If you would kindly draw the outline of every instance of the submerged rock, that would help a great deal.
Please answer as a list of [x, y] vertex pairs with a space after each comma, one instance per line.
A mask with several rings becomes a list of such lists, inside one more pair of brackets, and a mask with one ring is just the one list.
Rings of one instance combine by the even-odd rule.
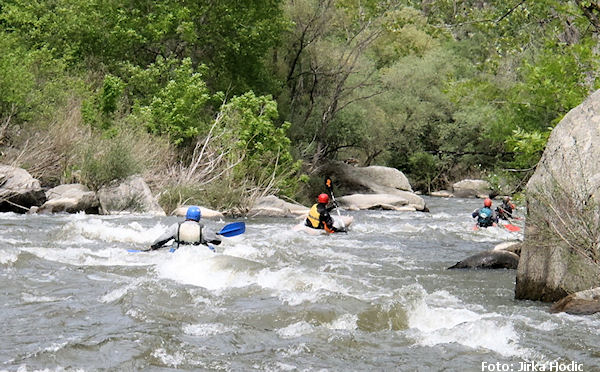
[[519, 261], [519, 256], [514, 253], [502, 250], [489, 250], [476, 254], [456, 263], [456, 264], [447, 269], [462, 269], [466, 268], [487, 269], [516, 269]]

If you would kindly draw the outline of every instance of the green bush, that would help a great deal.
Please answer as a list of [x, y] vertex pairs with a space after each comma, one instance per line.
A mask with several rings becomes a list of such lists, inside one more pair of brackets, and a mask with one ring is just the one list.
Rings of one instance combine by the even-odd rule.
[[248, 204], [246, 199], [248, 195], [244, 187], [238, 186], [234, 186], [227, 178], [221, 178], [203, 186], [191, 185], [175, 185], [167, 188], [159, 195], [159, 203], [164, 210], [168, 213], [183, 205], [199, 205], [232, 214], [243, 214], [247, 212]]
[[97, 190], [115, 180], [121, 180], [131, 175], [138, 173], [142, 170], [142, 163], [136, 159], [129, 145], [122, 136], [110, 139], [96, 139], [82, 149], [83, 155], [80, 163], [78, 167], [81, 172], [81, 178], [82, 182], [92, 189]]
[[132, 67], [129, 85], [129, 91], [139, 93], [134, 97], [133, 113], [130, 119], [134, 122], [143, 125], [153, 134], [166, 136], [176, 145], [184, 145], [189, 143], [200, 134], [208, 132], [208, 123], [211, 118], [211, 101], [213, 97], [203, 79], [201, 72], [193, 68], [191, 60], [187, 59], [180, 61], [158, 58], [156, 63], [145, 69]]

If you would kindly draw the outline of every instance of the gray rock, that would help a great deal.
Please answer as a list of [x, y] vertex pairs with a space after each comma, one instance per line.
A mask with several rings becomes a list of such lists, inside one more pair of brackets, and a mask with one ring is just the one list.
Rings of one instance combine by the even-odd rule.
[[600, 181], [600, 91], [596, 91], [583, 103], [569, 112], [553, 130], [547, 144], [542, 157], [526, 187], [528, 214], [519, 267], [517, 273], [515, 295], [517, 299], [541, 300], [550, 302], [559, 300], [568, 294], [600, 286], [600, 266], [593, 262], [586, 253], [581, 251], [587, 244], [575, 244], [581, 250], [578, 252], [562, 238], [574, 234], [578, 240], [585, 237], [585, 232], [579, 229], [590, 221], [598, 221], [600, 217], [598, 207], [583, 211], [584, 207], [598, 203]]
[[565, 297], [557, 302], [551, 307], [550, 312], [554, 313], [563, 312], [578, 315], [588, 315], [600, 312], [600, 287], [574, 293]]
[[454, 195], [451, 191], [445, 190], [438, 190], [440, 191], [435, 191], [430, 193], [430, 196], [439, 197], [450, 198], [454, 197]]
[[98, 192], [98, 196], [101, 208], [101, 214], [125, 214], [129, 213], [138, 214], [148, 214], [162, 216], [166, 215], [164, 211], [160, 206], [146, 183], [141, 176], [134, 175], [129, 177], [120, 183], [115, 184], [101, 188]]
[[500, 250], [489, 250], [476, 254], [456, 263], [456, 264], [447, 269], [461, 269], [465, 268], [488, 269], [516, 269], [519, 261], [519, 256], [511, 252]]
[[407, 211], [409, 210], [413, 211], [417, 210], [413, 207], [408, 206], [408, 201], [404, 198], [398, 195], [382, 194], [354, 194], [337, 198], [336, 201], [338, 201], [341, 207], [350, 210], [380, 209], [387, 210]]
[[0, 212], [6, 212], [27, 213], [32, 206], [41, 206], [46, 200], [46, 196], [40, 185], [39, 181], [31, 176], [27, 171], [23, 169], [5, 165], [0, 165]]
[[302, 205], [290, 203], [282, 200], [273, 195], [269, 195], [258, 199], [254, 204], [248, 213], [248, 216], [253, 217], [261, 216], [266, 217], [294, 217], [308, 214], [309, 208]]
[[81, 184], [64, 184], [46, 191], [47, 200], [37, 211], [37, 213], [55, 213], [59, 212], [76, 213], [82, 211], [87, 214], [98, 214], [100, 205], [99, 200], [95, 192], [91, 191], [85, 186]]
[[[201, 213], [202, 218], [220, 218], [224, 217], [224, 213], [210, 209], [205, 207], [199, 206]], [[185, 217], [187, 210], [189, 206], [181, 206], [174, 210], [171, 214], [177, 216], [181, 217]]]
[[466, 179], [455, 183], [452, 185], [453, 191], [454, 196], [462, 198], [479, 198], [486, 197], [491, 193], [491, 187], [488, 181], [482, 180]]
[[511, 242], [507, 242], [501, 243], [495, 246], [493, 250], [500, 251], [506, 251], [514, 253], [518, 255], [520, 255], [521, 249], [521, 242], [519, 241], [513, 241]]
[[340, 190], [334, 189], [338, 198], [342, 195], [363, 194], [370, 194], [391, 195], [400, 196], [408, 201], [408, 206], [420, 211], [427, 211], [424, 199], [414, 193], [408, 180], [402, 172], [394, 168], [380, 166], [358, 167], [351, 166], [342, 162], [329, 162], [321, 171], [322, 174], [332, 178]]

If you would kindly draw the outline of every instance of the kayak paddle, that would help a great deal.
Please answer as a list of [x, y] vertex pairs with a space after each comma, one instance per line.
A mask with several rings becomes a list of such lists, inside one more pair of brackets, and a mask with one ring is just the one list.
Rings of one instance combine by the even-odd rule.
[[[239, 235], [245, 232], [245, 222], [235, 222], [226, 225], [216, 234], [226, 237], [231, 237]], [[139, 252], [147, 252], [153, 249], [146, 249], [142, 250], [134, 249], [128, 249], [127, 251], [132, 253]], [[216, 251], [213, 245], [207, 244], [207, 245], [212, 251]], [[176, 250], [172, 247], [169, 252], [173, 252]]]
[[245, 231], [245, 223], [243, 222], [234, 222], [229, 224], [228, 224], [221, 229], [217, 234], [217, 235], [221, 235], [225, 237], [231, 237], [239, 235], [244, 233]]
[[347, 233], [347, 230], [344, 222], [337, 207], [337, 205], [333, 192], [332, 182], [331, 178], [327, 178], [325, 182], [325, 184], [332, 198], [333, 203], [336, 208], [337, 213], [342, 225], [342, 227], [345, 233]]

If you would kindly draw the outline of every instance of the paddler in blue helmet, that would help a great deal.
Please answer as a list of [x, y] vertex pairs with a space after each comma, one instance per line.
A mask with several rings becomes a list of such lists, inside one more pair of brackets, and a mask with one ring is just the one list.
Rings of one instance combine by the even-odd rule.
[[180, 245], [198, 245], [202, 244], [206, 245], [211, 244], [218, 245], [221, 243], [221, 239], [213, 232], [204, 229], [204, 225], [199, 222], [201, 218], [201, 209], [197, 206], [191, 206], [187, 209], [185, 221], [173, 225], [164, 233], [153, 242], [150, 248], [152, 250], [159, 249], [171, 240], [174, 240], [178, 247]]
[[334, 226], [334, 222], [329, 212], [335, 208], [336, 208], [336, 204], [328, 206], [329, 201], [329, 197], [326, 193], [321, 193], [317, 199], [318, 203], [314, 204], [310, 209], [307, 217], [305, 221], [305, 225], [312, 228], [317, 229], [323, 229], [330, 233], [337, 232], [341, 232], [346, 231], [343, 229], [339, 229]]

